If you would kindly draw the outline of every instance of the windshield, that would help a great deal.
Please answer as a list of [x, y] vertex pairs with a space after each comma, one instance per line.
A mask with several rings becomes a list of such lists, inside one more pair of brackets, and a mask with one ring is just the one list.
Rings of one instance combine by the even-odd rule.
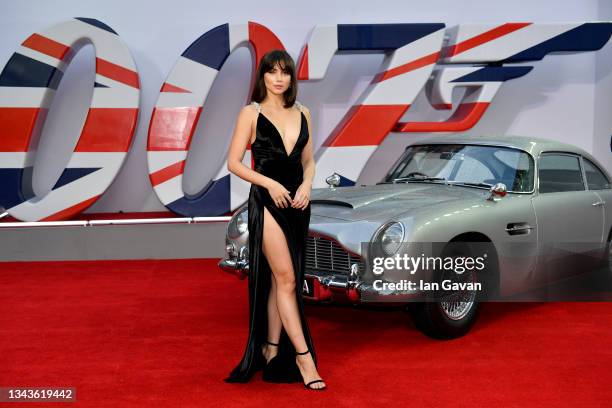
[[447, 183], [459, 184], [477, 187], [488, 187], [498, 183], [505, 184], [508, 192], [529, 192], [533, 191], [534, 167], [533, 160], [529, 154], [517, 149], [495, 146], [455, 144], [434, 144], [430, 145], [418, 145], [408, 147], [404, 153], [381, 182], [383, 183], [416, 182]]

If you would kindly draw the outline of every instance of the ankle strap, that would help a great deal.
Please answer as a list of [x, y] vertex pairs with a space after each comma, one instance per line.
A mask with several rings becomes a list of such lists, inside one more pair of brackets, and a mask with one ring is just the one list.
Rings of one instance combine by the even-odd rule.
[[276, 346], [280, 345], [277, 343], [273, 343], [269, 341], [266, 340], [266, 343], [270, 345]]
[[304, 352], [296, 352], [297, 355], [304, 355], [309, 353], [310, 351], [311, 350], [307, 350]]

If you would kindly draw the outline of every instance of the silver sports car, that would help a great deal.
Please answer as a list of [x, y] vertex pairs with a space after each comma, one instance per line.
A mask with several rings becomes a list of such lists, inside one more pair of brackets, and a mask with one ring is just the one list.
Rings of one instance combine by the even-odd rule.
[[[584, 271], [589, 265], [600, 266], [607, 274], [612, 233], [612, 192], [609, 174], [590, 154], [577, 147], [550, 140], [520, 137], [440, 136], [409, 145], [381, 181], [374, 185], [340, 187], [337, 173], [327, 178], [329, 188], [312, 189], [310, 230], [307, 245], [304, 297], [312, 300], [360, 303], [405, 302], [418, 328], [434, 338], [453, 338], [465, 334], [473, 324], [481, 301], [504, 299]], [[226, 258], [218, 262], [222, 269], [243, 277], [248, 274], [247, 204], [237, 210], [228, 225], [226, 240]]]

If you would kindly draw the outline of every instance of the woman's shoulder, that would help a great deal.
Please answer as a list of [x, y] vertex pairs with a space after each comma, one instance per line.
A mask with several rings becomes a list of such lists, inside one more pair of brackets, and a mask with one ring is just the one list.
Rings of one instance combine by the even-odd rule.
[[300, 102], [301, 101], [296, 100], [295, 103], [294, 103], [297, 108], [305, 114], [305, 115], [310, 116], [310, 111], [307, 106]]
[[238, 115], [238, 121], [247, 121], [251, 123], [253, 123], [257, 117], [258, 113], [258, 107], [254, 105], [256, 104], [250, 103], [241, 108]]
[[261, 108], [261, 106], [258, 102], [254, 101], [251, 101], [250, 103], [245, 106], [245, 108], [247, 108], [253, 110], [257, 112], [260, 112]]
[[260, 111], [260, 107], [258, 103], [256, 102], [251, 102], [241, 108], [240, 113], [242, 115], [254, 116]]

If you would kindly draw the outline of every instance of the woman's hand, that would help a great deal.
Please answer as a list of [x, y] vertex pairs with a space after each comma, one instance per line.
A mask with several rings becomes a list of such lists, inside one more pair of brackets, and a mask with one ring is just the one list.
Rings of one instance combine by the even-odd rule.
[[297, 208], [303, 210], [308, 206], [310, 199], [311, 187], [312, 189], [311, 183], [304, 181], [298, 188], [294, 199], [291, 207]]
[[268, 187], [267, 188], [270, 195], [273, 201], [277, 207], [287, 208], [292, 201], [290, 193], [283, 185], [276, 181], [271, 179]]

